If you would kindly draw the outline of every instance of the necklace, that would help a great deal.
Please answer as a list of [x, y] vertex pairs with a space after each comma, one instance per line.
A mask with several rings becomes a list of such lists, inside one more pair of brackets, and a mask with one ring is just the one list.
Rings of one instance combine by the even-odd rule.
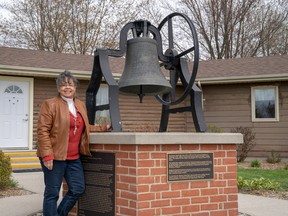
[[76, 133], [78, 128], [77, 127], [77, 114], [76, 112], [76, 116], [73, 116], [74, 120], [74, 132], [73, 130], [74, 135], [74, 137]]

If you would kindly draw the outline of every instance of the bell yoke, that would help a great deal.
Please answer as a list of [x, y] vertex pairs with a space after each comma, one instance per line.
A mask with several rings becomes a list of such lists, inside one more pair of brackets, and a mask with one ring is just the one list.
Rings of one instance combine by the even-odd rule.
[[[89, 123], [94, 125], [96, 111], [109, 110], [112, 128], [114, 132], [122, 131], [118, 98], [120, 93], [128, 95], [138, 95], [141, 103], [145, 95], [154, 96], [162, 105], [162, 111], [159, 132], [166, 132], [170, 113], [187, 112], [191, 112], [196, 132], [205, 132], [207, 128], [204, 120], [204, 116], [202, 108], [202, 92], [195, 83], [199, 61], [199, 48], [197, 35], [193, 23], [186, 15], [179, 13], [173, 13], [164, 18], [157, 28], [148, 21], [144, 20], [139, 20], [128, 23], [121, 29], [119, 46], [119, 50], [107, 49], [96, 49], [94, 53], [94, 62], [90, 81], [86, 93], [86, 104], [88, 113]], [[186, 21], [190, 29], [191, 38], [193, 42], [192, 47], [178, 54], [174, 47], [172, 22], [177, 16]], [[115, 80], [109, 66], [109, 57], [123, 57], [126, 52], [124, 70], [118, 84]], [[103, 76], [108, 85], [109, 100], [107, 105], [96, 105], [96, 96], [100, 86]], [[167, 35], [169, 47], [164, 54], [162, 44], [162, 40], [160, 32], [167, 23]], [[188, 60], [184, 57], [193, 51], [193, 63], [192, 72], [189, 74], [188, 64]], [[173, 108], [173, 106], [182, 102], [189, 94], [190, 102], [189, 106]], [[176, 94], [176, 86], [180, 81], [184, 89], [181, 95], [177, 99]], [[162, 65], [170, 74], [165, 77], [161, 69]], [[128, 39], [128, 36], [133, 38]]]

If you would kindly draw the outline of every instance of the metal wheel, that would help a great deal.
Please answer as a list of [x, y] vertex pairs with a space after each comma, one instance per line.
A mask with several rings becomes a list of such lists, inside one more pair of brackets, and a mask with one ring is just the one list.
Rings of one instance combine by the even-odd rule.
[[[167, 36], [168, 42], [168, 46], [169, 48], [165, 51], [164, 55], [169, 61], [164, 60], [161, 66], [163, 66], [170, 71], [170, 83], [172, 86], [173, 91], [168, 95], [156, 96], [156, 99], [166, 106], [178, 104], [184, 100], [191, 91], [193, 84], [194, 84], [197, 73], [199, 61], [199, 50], [198, 39], [196, 31], [194, 25], [188, 16], [180, 13], [172, 13], [162, 20], [158, 27], [158, 30], [161, 31], [163, 27], [167, 22], [168, 26], [168, 32]], [[182, 17], [187, 23], [190, 29], [193, 41], [190, 48], [178, 54], [174, 47], [173, 29], [172, 22], [174, 17]], [[184, 58], [184, 56], [194, 51], [192, 73], [190, 74], [188, 70], [188, 66], [187, 62]], [[175, 94], [176, 86], [178, 80], [180, 76], [184, 88], [185, 88], [182, 94], [177, 98]]]

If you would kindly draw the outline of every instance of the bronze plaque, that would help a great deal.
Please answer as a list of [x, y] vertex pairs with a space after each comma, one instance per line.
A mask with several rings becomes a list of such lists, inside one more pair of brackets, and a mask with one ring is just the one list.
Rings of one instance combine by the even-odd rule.
[[81, 195], [78, 201], [78, 216], [115, 216], [115, 154], [113, 153], [95, 152], [91, 152], [93, 157], [80, 157], [83, 165], [85, 178], [85, 191], [83, 195]]
[[167, 177], [168, 181], [174, 181], [197, 180], [202, 180], [213, 179], [214, 177], [213, 154], [214, 153], [185, 153], [181, 154], [168, 154], [167, 159], [167, 165], [168, 173]]

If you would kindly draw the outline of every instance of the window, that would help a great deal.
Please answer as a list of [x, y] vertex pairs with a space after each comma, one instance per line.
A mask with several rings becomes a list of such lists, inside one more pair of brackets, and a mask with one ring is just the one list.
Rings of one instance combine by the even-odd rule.
[[10, 85], [12, 86], [7, 87], [4, 92], [5, 93], [23, 93], [22, 89], [15, 85]]
[[[108, 96], [108, 86], [102, 85], [101, 85], [97, 93], [96, 98], [96, 106], [98, 106], [105, 105], [109, 103]], [[95, 114], [95, 124], [111, 123], [109, 110], [97, 110]]]
[[263, 86], [261, 87], [254, 87], [253, 86], [251, 96], [252, 94], [251, 100], [252, 98], [252, 121], [277, 121], [279, 120], [278, 91], [278, 87], [276, 86]]

